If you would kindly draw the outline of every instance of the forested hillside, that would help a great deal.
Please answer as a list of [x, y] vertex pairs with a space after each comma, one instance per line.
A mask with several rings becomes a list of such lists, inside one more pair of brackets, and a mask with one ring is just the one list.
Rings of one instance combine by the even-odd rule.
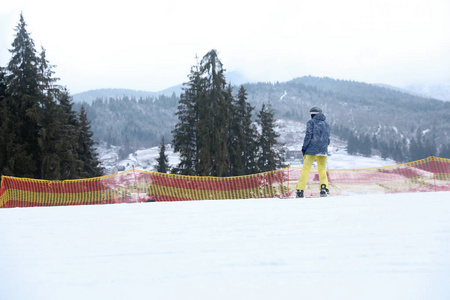
[[179, 98], [174, 94], [170, 97], [165, 96], [141, 98], [138, 99], [125, 97], [121, 98], [111, 98], [107, 99], [99, 98], [91, 104], [83, 103], [84, 104], [76, 103], [73, 108], [80, 109], [83, 105], [91, 122], [92, 129], [95, 134], [94, 136], [97, 142], [105, 142], [110, 145], [122, 146], [121, 156], [124, 157], [128, 154], [140, 148], [155, 146], [160, 142], [162, 136], [165, 136], [167, 141], [171, 141], [171, 132], [175, 126], [176, 118], [175, 113]]
[[349, 142], [349, 152], [353, 154], [358, 153], [369, 156], [375, 150], [385, 157], [390, 157], [399, 162], [418, 159], [432, 155], [450, 156], [449, 150], [450, 114], [450, 103], [432, 99], [428, 99], [373, 85], [358, 82], [312, 77], [308, 76], [281, 83], [272, 84], [268, 83], [259, 83], [246, 85], [249, 96], [249, 102], [253, 105], [262, 102], [271, 101], [276, 111], [278, 118], [298, 120], [305, 122], [309, 119], [308, 109], [312, 106], [321, 106], [334, 134]]
[[[336, 135], [349, 142], [348, 151], [352, 154], [370, 155], [376, 153], [392, 158], [399, 162], [418, 159], [431, 155], [450, 157], [449, 135], [450, 129], [450, 103], [411, 95], [390, 89], [365, 83], [307, 76], [286, 82], [270, 83], [254, 83], [244, 84], [248, 94], [248, 102], [254, 107], [259, 108], [264, 103], [272, 103], [276, 119], [287, 119], [305, 122], [309, 119], [309, 107], [320, 106], [323, 110], [331, 127], [332, 134]], [[111, 144], [124, 146], [125, 152], [135, 150], [140, 147], [157, 146], [163, 134], [168, 142], [172, 140], [171, 134], [176, 122], [175, 112], [179, 98], [175, 94], [171, 97], [163, 96], [136, 99], [127, 97], [97, 99], [92, 105], [84, 104], [97, 141], [104, 141]], [[239, 87], [234, 87], [233, 91], [236, 95]], [[79, 109], [81, 104], [74, 106]]]

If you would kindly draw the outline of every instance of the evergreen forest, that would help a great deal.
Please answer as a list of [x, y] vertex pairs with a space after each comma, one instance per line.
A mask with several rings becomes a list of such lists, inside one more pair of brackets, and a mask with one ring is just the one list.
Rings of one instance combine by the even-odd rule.
[[[432, 155], [450, 158], [450, 142], [448, 134], [450, 130], [450, 103], [416, 96], [391, 88], [358, 82], [306, 76], [283, 82], [271, 83], [267, 82], [249, 83], [242, 85], [246, 92], [246, 101], [252, 107], [261, 107], [265, 103], [271, 103], [275, 119], [281, 119], [299, 121], [306, 124], [309, 119], [309, 107], [319, 106], [323, 109], [331, 128], [331, 133], [348, 143], [347, 153], [365, 156], [379, 155], [385, 158], [390, 158], [400, 163], [421, 159]], [[92, 128], [95, 133], [96, 141], [109, 143], [113, 145], [125, 145], [124, 156], [143, 147], [156, 146], [164, 135], [167, 142], [172, 142], [172, 130], [178, 120], [176, 114], [179, 97], [174, 94], [170, 97], [166, 96], [139, 98], [97, 98], [92, 105], [84, 103], [88, 116], [92, 121]], [[232, 85], [231, 92], [236, 98], [241, 87]], [[76, 103], [75, 107], [78, 111], [82, 103]], [[256, 122], [256, 115], [252, 115], [252, 121]]]
[[224, 73], [223, 65], [218, 56], [217, 51], [213, 49], [202, 58], [201, 62], [192, 67], [189, 77], [189, 82], [185, 83], [176, 112], [178, 120], [173, 131], [173, 142], [174, 150], [180, 153], [180, 164], [173, 172], [186, 175], [211, 176], [236, 176], [270, 171], [279, 168], [283, 165], [283, 152], [276, 141], [279, 135], [276, 131], [274, 113], [270, 106], [263, 105], [257, 116], [258, 131], [252, 120], [252, 112], [254, 108], [247, 101], [247, 92], [241, 85], [237, 97], [233, 96], [231, 84], [227, 83]]
[[16, 34], [10, 50], [11, 58], [6, 67], [0, 67], [0, 175], [52, 180], [78, 179], [103, 175], [95, 150], [95, 144], [89, 120], [83, 106], [79, 112], [73, 109], [73, 102], [67, 88], [57, 84], [59, 79], [54, 77], [54, 66], [46, 59], [46, 51], [42, 47], [39, 53], [35, 48], [34, 42], [27, 30], [27, 25], [21, 13], [19, 22], [15, 30]]

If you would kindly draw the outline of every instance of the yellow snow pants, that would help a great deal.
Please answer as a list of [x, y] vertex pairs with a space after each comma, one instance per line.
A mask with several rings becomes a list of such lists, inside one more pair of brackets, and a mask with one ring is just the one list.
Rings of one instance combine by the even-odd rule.
[[303, 163], [303, 169], [302, 167], [301, 175], [296, 187], [297, 190], [305, 190], [309, 175], [310, 170], [315, 160], [317, 160], [320, 185], [325, 184], [327, 189], [328, 189], [328, 182], [326, 170], [326, 166], [327, 156], [305, 155]]

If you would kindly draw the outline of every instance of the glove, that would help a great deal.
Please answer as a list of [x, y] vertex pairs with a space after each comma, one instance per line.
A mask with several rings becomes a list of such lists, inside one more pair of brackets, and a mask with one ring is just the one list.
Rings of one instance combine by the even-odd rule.
[[302, 155], [305, 156], [306, 148], [304, 147], [302, 147], [302, 151], [301, 149], [302, 153]]

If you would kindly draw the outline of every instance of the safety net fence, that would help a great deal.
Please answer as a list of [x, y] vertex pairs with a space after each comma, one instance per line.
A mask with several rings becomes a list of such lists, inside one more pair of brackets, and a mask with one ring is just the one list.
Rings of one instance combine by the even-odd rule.
[[[252, 175], [233, 177], [209, 177], [189, 176], [132, 170], [116, 174], [94, 178], [78, 180], [51, 181], [2, 176], [0, 192], [0, 208], [43, 206], [78, 205], [170, 201], [239, 199], [280, 198], [293, 196], [301, 173], [301, 168], [289, 167], [280, 170]], [[440, 191], [450, 191], [450, 159], [436, 157], [432, 156], [422, 160], [386, 167], [359, 169], [327, 169], [330, 194], [337, 195], [417, 192]], [[305, 192], [306, 196], [319, 196], [319, 178], [317, 169], [312, 168], [310, 172], [307, 186]]]

